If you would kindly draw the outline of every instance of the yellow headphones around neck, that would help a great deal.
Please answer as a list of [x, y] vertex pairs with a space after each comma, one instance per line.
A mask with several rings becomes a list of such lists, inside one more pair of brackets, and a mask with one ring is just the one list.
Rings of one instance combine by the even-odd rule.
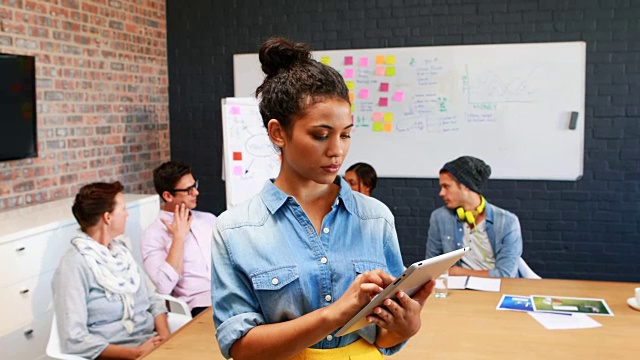
[[465, 211], [463, 207], [458, 207], [456, 210], [459, 220], [464, 221], [475, 226], [476, 217], [484, 211], [486, 204], [485, 199], [481, 194], [481, 202], [479, 206], [475, 210], [471, 211]]

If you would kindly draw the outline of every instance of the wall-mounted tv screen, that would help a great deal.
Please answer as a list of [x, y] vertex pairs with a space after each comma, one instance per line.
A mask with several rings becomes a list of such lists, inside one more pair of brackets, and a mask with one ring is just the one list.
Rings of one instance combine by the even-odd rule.
[[31, 56], [16, 55], [0, 53], [0, 161], [37, 157], [36, 101], [35, 76], [35, 58]]

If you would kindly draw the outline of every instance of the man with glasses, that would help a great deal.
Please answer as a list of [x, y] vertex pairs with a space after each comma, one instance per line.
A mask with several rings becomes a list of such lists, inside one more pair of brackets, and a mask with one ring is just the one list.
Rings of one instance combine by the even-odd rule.
[[464, 247], [470, 247], [470, 251], [454, 266], [449, 271], [449, 275], [459, 275], [489, 277], [518, 277], [518, 262], [522, 252], [522, 239], [519, 221], [516, 215], [487, 202], [482, 195], [482, 187], [491, 174], [491, 167], [480, 159], [469, 156], [463, 156], [445, 164], [439, 172], [441, 190], [439, 194], [447, 205], [432, 212], [426, 249], [426, 257], [429, 258]]
[[170, 294], [183, 300], [189, 305], [192, 315], [196, 315], [211, 305], [210, 279], [211, 273], [211, 243], [213, 228], [216, 218], [213, 214], [192, 210], [197, 206], [198, 182], [193, 176], [190, 166], [179, 162], [170, 161], [164, 163], [153, 171], [154, 186], [163, 202], [159, 217], [142, 234], [140, 241], [145, 270], [161, 294]]

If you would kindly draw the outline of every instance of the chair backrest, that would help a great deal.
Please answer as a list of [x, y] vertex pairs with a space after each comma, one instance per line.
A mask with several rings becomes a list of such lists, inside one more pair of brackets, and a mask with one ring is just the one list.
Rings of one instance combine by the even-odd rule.
[[522, 257], [519, 258], [518, 267], [518, 273], [519, 277], [523, 278], [534, 279], [541, 279], [541, 277], [534, 272], [523, 259]]
[[79, 356], [68, 354], [62, 353], [60, 340], [57, 326], [57, 322], [55, 312], [52, 318], [51, 330], [48, 342], [46, 349], [46, 355], [51, 358], [55, 359], [68, 360], [85, 360], [85, 358]]

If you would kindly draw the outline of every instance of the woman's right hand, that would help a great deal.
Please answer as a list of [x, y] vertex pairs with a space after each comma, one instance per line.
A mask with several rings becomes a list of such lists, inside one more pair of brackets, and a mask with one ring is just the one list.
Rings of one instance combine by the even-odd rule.
[[156, 336], [151, 338], [144, 343], [138, 346], [137, 349], [137, 357], [139, 357], [147, 353], [155, 348], [161, 344], [164, 340], [165, 339], [161, 336]]
[[395, 280], [394, 277], [380, 269], [366, 272], [357, 276], [347, 290], [332, 306], [333, 312], [337, 317], [337, 322], [343, 325], [362, 309], [369, 301]]

